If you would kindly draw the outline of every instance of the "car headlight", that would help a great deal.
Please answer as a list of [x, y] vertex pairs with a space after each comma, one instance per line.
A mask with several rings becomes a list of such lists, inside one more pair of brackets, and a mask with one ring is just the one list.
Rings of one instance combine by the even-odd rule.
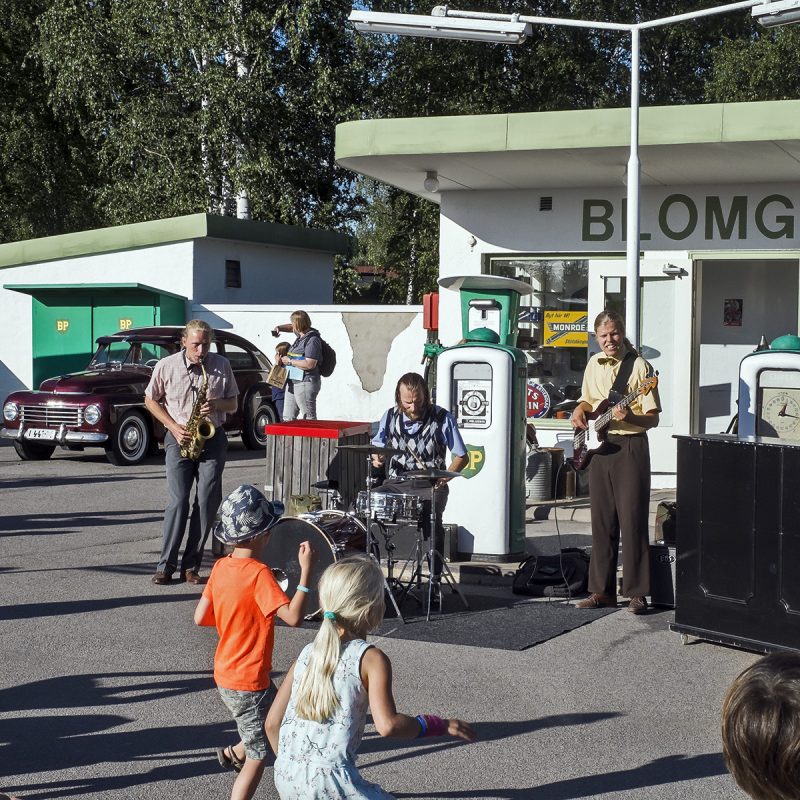
[[89, 405], [84, 410], [84, 421], [90, 425], [96, 425], [100, 420], [102, 416], [101, 409], [95, 405]]
[[13, 422], [18, 418], [19, 414], [19, 407], [17, 403], [9, 401], [4, 404], [3, 411], [3, 415], [5, 420], [9, 422]]

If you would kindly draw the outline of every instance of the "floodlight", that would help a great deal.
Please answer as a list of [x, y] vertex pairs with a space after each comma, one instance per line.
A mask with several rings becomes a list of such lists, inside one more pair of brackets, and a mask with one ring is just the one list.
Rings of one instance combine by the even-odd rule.
[[357, 30], [363, 33], [375, 33], [418, 37], [455, 39], [514, 44], [523, 43], [531, 31], [531, 24], [517, 21], [499, 21], [475, 19], [453, 18], [442, 15], [414, 15], [352, 10], [348, 20], [353, 22]]
[[752, 8], [752, 17], [758, 21], [763, 27], [770, 28], [800, 22], [800, 0], [766, 0]]

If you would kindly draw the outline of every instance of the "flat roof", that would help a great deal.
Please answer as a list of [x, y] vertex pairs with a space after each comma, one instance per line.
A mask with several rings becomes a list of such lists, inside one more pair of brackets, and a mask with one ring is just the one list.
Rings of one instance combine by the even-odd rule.
[[[343, 123], [336, 127], [336, 160], [341, 166], [437, 202], [444, 191], [618, 187], [623, 184], [630, 146], [630, 113], [628, 108], [510, 114], [362, 120]], [[640, 109], [640, 157], [643, 186], [748, 183], [784, 183], [800, 181], [800, 100], [648, 107]], [[440, 189], [436, 194], [423, 191], [426, 171], [437, 171]]]
[[205, 238], [225, 239], [265, 245], [315, 251], [333, 254], [347, 253], [350, 249], [350, 238], [343, 234], [331, 231], [206, 214], [193, 214], [183, 216], [0, 244], [0, 268], [134, 249]]

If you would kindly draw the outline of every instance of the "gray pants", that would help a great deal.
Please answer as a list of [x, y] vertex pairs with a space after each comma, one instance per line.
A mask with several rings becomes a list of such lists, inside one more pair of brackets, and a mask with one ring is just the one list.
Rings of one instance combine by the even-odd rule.
[[[199, 461], [180, 457], [180, 446], [169, 432], [165, 438], [168, 503], [165, 510], [162, 535], [162, 549], [157, 570], [170, 574], [177, 570], [180, 546], [185, 534], [187, 519], [189, 520], [188, 535], [180, 567], [181, 572], [188, 570], [199, 571], [202, 563], [203, 553], [208, 534], [222, 500], [222, 479], [227, 449], [227, 436], [221, 428], [217, 428], [215, 435], [207, 440]], [[191, 491], [195, 480], [197, 485], [190, 515], [189, 510]]]
[[312, 376], [302, 381], [290, 381], [287, 385], [284, 400], [282, 419], [287, 422], [298, 418], [316, 420], [316, 399], [321, 387], [321, 378], [317, 376]]

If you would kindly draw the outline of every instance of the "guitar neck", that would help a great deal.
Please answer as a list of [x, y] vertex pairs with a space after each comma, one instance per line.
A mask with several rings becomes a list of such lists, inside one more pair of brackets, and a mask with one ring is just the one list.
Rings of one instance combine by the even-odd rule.
[[636, 389], [610, 408], [594, 421], [594, 427], [595, 431], [599, 431], [605, 428], [611, 421], [613, 417], [613, 408], [627, 408], [637, 397], [640, 393], [640, 389]]

